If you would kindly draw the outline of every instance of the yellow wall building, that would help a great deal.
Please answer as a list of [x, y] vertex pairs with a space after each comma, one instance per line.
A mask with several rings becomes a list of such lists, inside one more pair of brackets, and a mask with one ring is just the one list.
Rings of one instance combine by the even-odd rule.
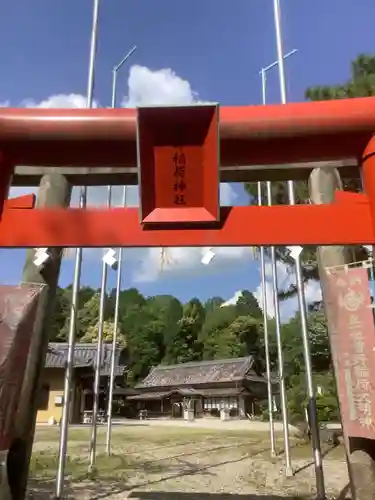
[[[68, 343], [50, 343], [49, 345], [42, 377], [42, 381], [38, 405], [37, 423], [47, 423], [51, 421], [59, 423], [62, 416], [65, 370], [68, 350]], [[71, 391], [70, 423], [80, 423], [83, 419], [83, 413], [92, 410], [92, 392], [94, 377], [94, 371], [96, 355], [96, 344], [89, 344], [77, 343], [75, 350], [73, 376]], [[99, 407], [106, 409], [106, 397], [110, 372], [112, 349], [112, 344], [103, 344], [103, 350], [101, 372], [101, 394], [99, 400]], [[116, 349], [115, 372], [117, 382], [122, 382], [125, 368], [122, 362], [125, 354], [121, 348]]]
[[64, 372], [60, 369], [53, 369], [45, 368], [43, 372], [43, 376], [37, 416], [37, 423], [47, 423], [51, 417], [57, 422], [59, 422], [62, 416], [62, 399], [64, 387]]

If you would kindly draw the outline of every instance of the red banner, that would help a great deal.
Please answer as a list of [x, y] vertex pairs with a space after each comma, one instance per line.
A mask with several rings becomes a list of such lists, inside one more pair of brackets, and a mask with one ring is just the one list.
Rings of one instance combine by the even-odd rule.
[[327, 273], [330, 306], [335, 325], [334, 330], [331, 334], [332, 353], [336, 374], [342, 419], [345, 435], [354, 437], [375, 438], [375, 389], [375, 332], [373, 310], [370, 293], [367, 270], [361, 267], [336, 270]]

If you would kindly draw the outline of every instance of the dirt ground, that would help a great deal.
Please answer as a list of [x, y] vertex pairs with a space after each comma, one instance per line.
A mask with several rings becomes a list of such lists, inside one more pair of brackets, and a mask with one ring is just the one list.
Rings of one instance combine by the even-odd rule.
[[[282, 435], [277, 436], [278, 457], [271, 460], [267, 434], [242, 431], [228, 431], [166, 427], [132, 426], [118, 426], [113, 429], [113, 453], [111, 457], [105, 456], [105, 428], [98, 430], [97, 471], [91, 478], [87, 473], [90, 429], [71, 429], [69, 436], [69, 455], [67, 459], [65, 492], [66, 498], [74, 498], [78, 500], [118, 500], [128, 498], [136, 500], [227, 500], [254, 498], [264, 499], [289, 498], [314, 498], [315, 480], [310, 446], [296, 438], [291, 437], [294, 477], [286, 478], [283, 470]], [[42, 500], [53, 498], [56, 472], [59, 429], [38, 428], [32, 460], [29, 499]], [[331, 499], [346, 492], [348, 481], [344, 452], [341, 447], [333, 449], [326, 447], [324, 451], [324, 466], [327, 495]]]

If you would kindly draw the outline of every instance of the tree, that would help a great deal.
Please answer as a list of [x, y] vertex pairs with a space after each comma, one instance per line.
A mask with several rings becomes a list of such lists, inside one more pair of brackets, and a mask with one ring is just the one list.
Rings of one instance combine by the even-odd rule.
[[[136, 310], [143, 306], [146, 302], [145, 297], [135, 288], [131, 288], [129, 289], [120, 291], [119, 298], [119, 317], [123, 317], [127, 315], [131, 311]], [[115, 303], [116, 289], [113, 289], [110, 295], [112, 303]]]
[[201, 302], [196, 298], [191, 300], [183, 306], [183, 316], [177, 321], [178, 328], [173, 331], [173, 336], [169, 337], [163, 362], [167, 364], [181, 363], [201, 359], [202, 352], [202, 346], [198, 340], [198, 336], [204, 322], [205, 312]]
[[312, 362], [314, 371], [319, 372], [328, 372], [331, 367], [331, 358], [329, 338], [327, 328], [327, 324], [324, 312], [322, 311], [311, 312], [309, 316], [309, 336]]
[[[319, 422], [332, 421], [340, 421], [340, 414], [335, 382], [332, 372], [325, 372], [323, 373], [314, 373], [313, 380], [316, 394], [317, 414]], [[305, 411], [308, 401], [306, 391], [305, 372], [291, 377], [290, 384], [287, 392], [288, 398], [288, 407], [294, 421], [305, 421]]]
[[[81, 337], [80, 342], [95, 343], [97, 342], [98, 338], [99, 323], [97, 322], [95, 325], [89, 326], [84, 335]], [[114, 329], [114, 323], [111, 321], [104, 321], [103, 326], [103, 343], [112, 343], [113, 339]], [[127, 340], [126, 336], [122, 331], [118, 331], [116, 340], [118, 345], [122, 347], [127, 347]]]
[[126, 330], [129, 364], [128, 380], [133, 384], [145, 377], [153, 366], [159, 365], [165, 354], [164, 343], [165, 324], [153, 312], [148, 309], [148, 302], [133, 316], [133, 323], [132, 328]]
[[235, 342], [235, 338], [228, 329], [232, 322], [236, 319], [237, 315], [236, 306], [227, 306], [213, 308], [210, 313], [206, 313], [206, 317], [199, 336], [199, 340], [202, 346], [202, 356], [204, 360], [213, 359], [217, 359], [230, 357], [229, 352], [233, 354], [233, 350], [236, 351], [235, 355], [237, 355], [238, 346], [232, 346]]
[[[55, 305], [54, 323], [51, 332], [50, 340], [63, 341], [68, 341], [70, 320], [70, 316], [72, 297], [72, 285], [70, 285], [64, 289], [59, 289]], [[94, 296], [96, 292], [95, 290], [89, 287], [82, 287], [79, 292], [78, 297], [78, 311], [81, 311], [85, 306]], [[79, 326], [79, 318], [76, 319], [78, 324], [76, 333], [78, 340], [84, 331]], [[60, 331], [57, 331], [58, 327]]]
[[195, 328], [197, 335], [201, 329], [205, 319], [206, 312], [204, 307], [201, 302], [198, 298], [194, 298], [189, 301], [183, 306], [183, 317], [191, 317], [194, 321]]
[[375, 95], [375, 57], [371, 55], [361, 54], [351, 65], [351, 75], [350, 80], [343, 84], [331, 86], [317, 86], [308, 88], [305, 93], [306, 98], [313, 101], [318, 101], [349, 98], [360, 97], [369, 97]]
[[225, 301], [222, 297], [218, 297], [214, 296], [206, 301], [204, 305], [205, 313], [207, 315], [214, 311], [216, 309], [220, 307]]
[[[214, 308], [210, 313], [206, 315], [205, 321], [198, 339], [202, 345], [202, 355], [203, 359], [215, 359], [244, 356], [251, 354], [260, 354], [261, 350], [259, 340], [261, 328], [261, 321], [259, 317], [262, 315], [256, 300], [252, 295], [248, 292], [239, 306], [235, 305]], [[239, 316], [239, 309], [246, 312], [254, 311], [255, 318], [249, 314]]]
[[[302, 337], [302, 330], [300, 316], [299, 312], [286, 323], [282, 325], [281, 332], [284, 354], [285, 374], [288, 382], [289, 378], [304, 372], [305, 367]], [[308, 317], [308, 333], [309, 337], [312, 366], [314, 372], [328, 372], [331, 367], [331, 362], [330, 347], [324, 312], [319, 311], [317, 312], [311, 312]], [[276, 338], [272, 337], [270, 343], [272, 349], [276, 350]]]
[[[330, 346], [325, 316], [322, 311], [316, 311], [309, 314], [308, 321], [310, 348], [313, 373], [313, 380], [315, 388], [318, 420], [322, 421], [339, 420], [340, 416], [335, 382], [331, 366]], [[288, 406], [294, 420], [305, 420], [305, 411], [308, 401], [306, 390], [306, 377], [303, 353], [303, 347], [301, 335], [301, 325], [299, 312], [288, 323], [282, 326], [282, 335], [284, 351], [285, 370], [288, 394]]]
[[239, 316], [235, 318], [233, 322], [229, 325], [228, 330], [235, 340], [238, 347], [238, 355], [243, 356], [254, 355], [259, 357], [263, 357], [263, 352], [261, 352], [260, 335], [262, 325], [259, 318], [255, 318], [249, 315], [245, 316]]
[[263, 314], [258, 302], [258, 301], [252, 293], [247, 290], [244, 290], [238, 300], [236, 304], [236, 309], [239, 315], [244, 316], [248, 315], [254, 318], [262, 318]]
[[65, 289], [58, 287], [56, 292], [55, 303], [55, 308], [51, 323], [50, 334], [50, 340], [59, 342], [63, 341], [67, 341], [68, 330], [64, 328], [67, 319], [70, 315], [71, 301], [71, 289]]
[[166, 347], [172, 343], [174, 338], [178, 335], [179, 329], [178, 323], [182, 316], [183, 312], [183, 307], [179, 300], [170, 295], [159, 295], [148, 299], [147, 304], [148, 311], [157, 318], [164, 323], [164, 331], [163, 340]]

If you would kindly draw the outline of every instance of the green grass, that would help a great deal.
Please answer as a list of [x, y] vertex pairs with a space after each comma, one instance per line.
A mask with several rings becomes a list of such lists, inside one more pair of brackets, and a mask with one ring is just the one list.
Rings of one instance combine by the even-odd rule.
[[[121, 481], [126, 482], [129, 475], [137, 471], [141, 471], [145, 473], [162, 473], [168, 470], [166, 466], [158, 463], [151, 463], [123, 455], [118, 455], [114, 454], [110, 456], [103, 454], [99, 454], [96, 458], [96, 465], [95, 469], [100, 472], [100, 479], [107, 481]], [[32, 479], [45, 480], [55, 479], [58, 463], [58, 459], [56, 454], [45, 452], [33, 453], [30, 466], [30, 476]], [[72, 481], [80, 481], [86, 479], [94, 480], [99, 478], [97, 472], [88, 472], [88, 457], [81, 457], [66, 455], [65, 474]]]
[[[268, 433], [264, 432], [234, 431], [225, 431], [200, 428], [163, 427], [141, 426], [134, 426], [122, 427], [113, 427], [112, 434], [112, 440], [114, 444], [119, 438], [125, 443], [148, 443], [152, 444], [168, 443], [173, 444], [193, 440], [201, 441], [209, 439], [248, 439], [258, 441], [264, 439], [268, 439]], [[60, 434], [60, 429], [55, 427], [51, 428], [40, 427], [36, 429], [35, 441], [39, 443], [45, 442], [52, 443], [58, 443]], [[85, 427], [81, 429], [74, 428], [69, 430], [69, 443], [72, 444], [84, 442], [89, 442], [91, 434], [91, 428]], [[99, 426], [97, 435], [98, 445], [105, 444], [106, 428]]]
[[[151, 474], [167, 472], [170, 467], [170, 458], [188, 453], [196, 455], [215, 454], [215, 457], [229, 452], [238, 454], [262, 452], [267, 442], [268, 437], [267, 433], [253, 433], [246, 431], [230, 431], [210, 430], [199, 428], [195, 429], [176, 427], [164, 427], [126, 426], [128, 427], [113, 427], [112, 438], [113, 454], [109, 458], [105, 453], [105, 446], [106, 428], [102, 427], [98, 428], [97, 439], [97, 460], [96, 465], [100, 473], [100, 480], [109, 480], [126, 481], [127, 477], [135, 472], [147, 474]], [[35, 440], [36, 446], [32, 456], [30, 470], [30, 478], [47, 480], [55, 478], [58, 462], [57, 455], [60, 429], [41, 427], [36, 430]], [[73, 481], [89, 478], [94, 479], [93, 475], [88, 475], [88, 456], [91, 428], [86, 427], [80, 429], [74, 428], [69, 431], [68, 452], [66, 462], [65, 473]]]
[[[172, 463], [176, 458], [193, 455], [203, 457], [211, 455], [216, 459], [229, 453], [233, 457], [252, 456], [275, 463], [283, 459], [283, 445], [282, 434], [278, 435], [276, 444], [278, 455], [274, 460], [270, 458], [268, 433], [252, 433], [248, 431], [227, 431], [173, 427], [119, 426], [112, 429], [112, 454], [109, 458], [105, 453], [106, 427], [99, 427], [97, 435], [97, 469], [100, 473], [100, 480], [126, 482], [129, 475], [140, 474], [162, 474], [171, 470]], [[55, 478], [58, 462], [57, 454], [60, 428], [43, 428], [36, 429], [35, 441], [37, 446], [32, 456], [30, 472], [30, 478], [46, 480]], [[86, 478], [95, 479], [95, 474], [88, 475], [88, 458], [91, 427], [75, 428], [69, 430], [68, 454], [66, 461], [65, 472], [72, 482]], [[312, 458], [311, 444], [303, 440], [291, 436], [292, 456], [295, 460]], [[326, 459], [346, 459], [342, 446], [332, 450], [329, 446], [323, 446], [323, 452], [328, 451]]]

